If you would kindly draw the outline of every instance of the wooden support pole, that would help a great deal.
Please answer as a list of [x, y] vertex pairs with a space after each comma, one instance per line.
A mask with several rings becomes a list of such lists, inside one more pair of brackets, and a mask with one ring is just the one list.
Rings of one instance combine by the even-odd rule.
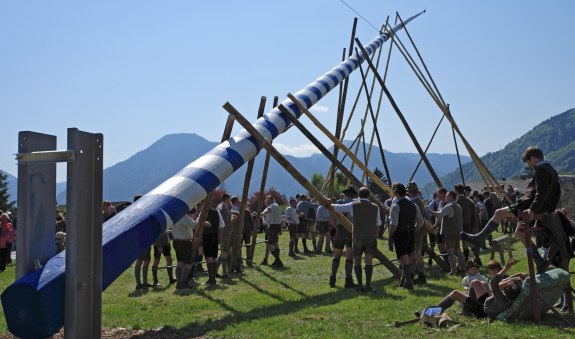
[[[446, 116], [442, 115], [440, 120], [436, 127], [424, 152], [426, 154], [430, 147], [439, 128], [442, 122], [445, 117]], [[420, 158], [409, 180], [410, 181], [412, 181], [418, 170], [421, 164], [422, 160], [422, 158]]]
[[[255, 246], [257, 239], [257, 235], [261, 226], [261, 219], [260, 215], [263, 209], [265, 188], [267, 177], [268, 169], [269, 171], [270, 156], [269, 152], [266, 152], [260, 188], [257, 202], [257, 206], [255, 211], [257, 215], [255, 222], [254, 228], [251, 235], [252, 237], [250, 244], [254, 244], [250, 247], [248, 253], [248, 259], [250, 263], [253, 262], [255, 251]], [[273, 107], [277, 106], [279, 98], [275, 95], [273, 102]]]
[[[348, 231], [352, 232], [353, 225], [343, 214], [336, 212], [326, 198], [292, 165], [272, 146], [270, 142], [266, 139], [251, 125], [249, 121], [242, 116], [230, 103], [226, 103], [224, 107], [258, 142], [261, 146], [265, 148], [268, 153], [272, 155], [277, 162], [295, 179], [305, 188], [309, 191], [312, 196], [320, 203], [326, 207], [329, 211]], [[379, 249], [374, 256], [383, 263], [394, 276], [399, 277], [401, 276], [401, 272], [398, 267], [393, 264]]]
[[459, 168], [460, 175], [461, 177], [462, 183], [465, 187], [465, 178], [463, 172], [459, 150], [455, 132], [454, 128], [452, 127], [453, 140], [454, 142], [456, 152]]
[[[373, 111], [371, 103], [371, 94], [367, 92], [366, 76], [360, 63], [359, 68], [362, 79], [362, 83], [365, 89], [366, 96], [367, 100], [367, 105], [369, 110], [378, 144], [379, 149], [382, 162], [386, 168], [386, 172], [388, 174], [386, 161], [382, 144], [379, 132], [377, 126], [377, 119]], [[357, 54], [357, 48], [356, 51]], [[389, 177], [388, 180], [389, 183]], [[366, 163], [367, 165], [367, 160]]]
[[[203, 229], [209, 210], [211, 207], [213, 198], [213, 194], [209, 191], [205, 199], [204, 199], [200, 214], [198, 218], [198, 223], [194, 232], [194, 237], [192, 243], [193, 251], [195, 257], [199, 244], [202, 234]], [[234, 123], [234, 119], [233, 116], [228, 116], [225, 126], [221, 141], [222, 143], [230, 138]], [[216, 225], [211, 225], [212, 228]]]
[[384, 91], [396, 113], [400, 119], [415, 146], [429, 171], [437, 186], [440, 187], [442, 186], [441, 182], [439, 179], [427, 157], [424, 153], [408, 123], [405, 118], [401, 112], [394, 99], [391, 95], [382, 79], [379, 75], [375, 67], [368, 54], [357, 38], [356, 37], [356, 42], [358, 46], [361, 50], [364, 57], [368, 64]]
[[382, 189], [391, 196], [393, 196], [393, 193], [390, 187], [365, 166], [342, 142], [335, 138], [313, 115], [305, 106], [301, 104], [297, 98], [290, 93], [289, 92], [288, 96], [309, 119], [333, 142], [338, 144], [338, 147], [343, 150], [350, 159], [362, 170], [367, 173], [367, 174], [372, 180], [375, 183]]
[[[348, 169], [343, 165], [343, 163], [333, 156], [333, 155], [308, 129], [304, 127], [302, 123], [297, 119], [281, 104], [278, 108], [280, 109], [295, 127], [299, 129], [310, 142], [319, 149], [322, 154], [330, 161], [333, 163], [336, 168], [349, 178], [350, 178], [355, 186], [360, 187], [362, 182]], [[372, 193], [371, 196], [372, 201], [378, 205], [381, 209], [387, 210], [388, 208], [377, 196]]]
[[[244, 220], [247, 207], [250, 183], [254, 165], [255, 157], [248, 161], [245, 176], [241, 199], [241, 206], [238, 219], [238, 226], [233, 235], [233, 243], [230, 262], [235, 265], [235, 272], [241, 272], [241, 264], [238, 260], [241, 256], [241, 248], [242, 236], [245, 225], [244, 224]], [[265, 111], [266, 97], [262, 96], [260, 100], [257, 117], [258, 119], [262, 117]], [[245, 251], [249, 253], [249, 250]]]
[[[337, 117], [335, 134], [339, 139], [341, 131], [341, 125], [343, 121], [343, 116], [344, 116], [346, 100], [349, 81], [349, 77], [347, 77], [344, 82], [343, 87], [338, 105], [338, 112]], [[354, 19], [350, 41], [348, 52], [348, 58], [352, 55], [353, 46], [355, 38], [356, 31], [358, 19], [357, 17]], [[332, 165], [329, 172], [330, 184], [328, 193], [330, 196], [333, 195], [333, 180], [335, 175], [335, 171]], [[338, 151], [337, 147], [334, 145], [334, 154], [337, 158]], [[345, 49], [344, 52], [345, 55]]]

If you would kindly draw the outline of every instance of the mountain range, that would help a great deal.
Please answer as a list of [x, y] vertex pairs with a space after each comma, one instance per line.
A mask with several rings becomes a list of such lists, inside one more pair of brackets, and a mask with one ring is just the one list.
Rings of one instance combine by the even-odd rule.
[[[522, 136], [509, 143], [500, 151], [488, 153], [481, 158], [497, 180], [506, 179], [518, 179], [524, 173], [525, 167], [521, 160], [524, 150], [530, 146], [537, 146], [543, 150], [546, 160], [550, 161], [557, 171], [561, 174], [570, 175], [575, 174], [575, 107], [558, 115], [552, 117], [539, 124]], [[481, 178], [472, 162], [462, 166], [464, 175], [467, 182], [480, 182]], [[440, 178], [445, 187], [450, 188], [455, 184], [461, 182], [459, 171], [456, 167], [454, 171]], [[435, 184], [427, 184], [424, 190], [429, 192], [435, 188]]]
[[[128, 159], [105, 169], [104, 174], [104, 199], [114, 201], [131, 200], [134, 194], [148, 192], [176, 173], [184, 167], [217, 145], [219, 143], [207, 140], [196, 134], [183, 133], [166, 135], [145, 149], [135, 154]], [[303, 192], [305, 190], [272, 158], [268, 174], [266, 187], [272, 187], [288, 196]], [[386, 152], [386, 158], [390, 171], [392, 180], [404, 182], [408, 180], [419, 159], [416, 154]], [[286, 157], [305, 177], [310, 178], [315, 173], [326, 173], [331, 163], [323, 155], [315, 154], [308, 157], [295, 157], [286, 155]], [[439, 175], [444, 175], [457, 166], [457, 156], [452, 154], [428, 154], [430, 161]], [[233, 194], [241, 194], [244, 182], [245, 170], [245, 165], [229, 177], [221, 186]], [[261, 182], [265, 152], [261, 152], [256, 159], [250, 185], [250, 193], [258, 190]], [[414, 179], [421, 183], [428, 183], [432, 178], [422, 165]], [[376, 167], [383, 168], [382, 159], [375, 159], [379, 154], [378, 148], [374, 147], [372, 154], [373, 163], [368, 166], [372, 169]], [[65, 192], [59, 192], [57, 199], [59, 203], [65, 203]], [[361, 171], [354, 169], [355, 174], [361, 178]], [[462, 157], [462, 161], [467, 162], [471, 160], [467, 157]], [[351, 163], [347, 160], [343, 162], [349, 167]], [[352, 142], [345, 141], [348, 145]]]
[[[148, 192], [218, 144], [207, 140], [196, 134], [172, 134], [164, 136], [145, 149], [122, 161], [104, 170], [104, 199], [114, 201], [131, 200], [134, 194]], [[575, 162], [575, 108], [547, 119], [522, 136], [508, 144], [500, 151], [488, 153], [481, 158], [497, 178], [516, 179], [524, 173], [524, 165], [521, 161], [522, 152], [527, 146], [536, 145], [543, 149], [547, 158], [561, 174], [574, 174]], [[453, 154], [427, 154], [444, 187], [450, 187], [461, 181], [458, 168], [457, 157]], [[419, 159], [419, 155], [412, 153], [394, 153], [385, 151], [392, 181], [407, 182]], [[271, 159], [266, 188], [272, 187], [288, 196], [303, 192], [303, 188], [276, 162]], [[314, 154], [307, 157], [295, 157], [286, 155], [286, 157], [305, 177], [310, 178], [315, 173], [325, 174], [330, 163], [322, 154]], [[221, 186], [233, 194], [241, 194], [245, 172], [245, 165], [229, 177]], [[264, 156], [264, 151], [257, 156], [250, 184], [250, 192], [258, 191], [262, 175]], [[436, 188], [426, 168], [422, 165], [414, 179], [424, 190], [426, 196]], [[462, 157], [464, 175], [467, 182], [478, 182], [481, 178], [468, 157]], [[372, 153], [372, 161], [368, 167], [372, 170], [376, 167], [383, 169], [378, 148], [374, 146]], [[8, 173], [9, 192], [12, 200], [16, 200], [16, 178]], [[66, 203], [65, 183], [57, 183], [58, 203]], [[354, 173], [361, 178], [361, 173], [356, 167]], [[347, 159], [344, 164], [349, 168], [351, 163]], [[347, 146], [352, 143], [346, 140]]]

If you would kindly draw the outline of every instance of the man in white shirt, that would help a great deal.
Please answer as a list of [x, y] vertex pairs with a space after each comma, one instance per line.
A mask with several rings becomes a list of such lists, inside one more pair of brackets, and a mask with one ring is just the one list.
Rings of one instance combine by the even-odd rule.
[[292, 257], [296, 256], [294, 249], [297, 239], [297, 230], [299, 223], [299, 217], [296, 210], [297, 199], [291, 197], [289, 201], [289, 205], [285, 211], [285, 219], [288, 229], [290, 237], [289, 248], [289, 252], [288, 256]]
[[[268, 195], [265, 200], [266, 208], [261, 214], [264, 218], [264, 220], [268, 227], [268, 240], [267, 247], [269, 252], [273, 255], [275, 259], [271, 266], [276, 267], [280, 268], [284, 267], [282, 262], [280, 258], [279, 237], [281, 230], [282, 215], [281, 210], [272, 195]], [[267, 263], [267, 257], [266, 259], [266, 265]]]

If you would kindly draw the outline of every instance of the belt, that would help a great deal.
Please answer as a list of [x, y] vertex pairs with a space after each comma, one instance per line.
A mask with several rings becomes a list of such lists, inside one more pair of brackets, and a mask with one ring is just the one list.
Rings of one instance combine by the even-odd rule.
[[194, 240], [192, 239], [178, 239], [176, 238], [172, 241], [187, 242]]

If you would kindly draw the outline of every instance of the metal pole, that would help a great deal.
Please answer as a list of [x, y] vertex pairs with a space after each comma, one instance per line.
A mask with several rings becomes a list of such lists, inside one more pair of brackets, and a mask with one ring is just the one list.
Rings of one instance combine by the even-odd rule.
[[65, 287], [65, 338], [100, 338], [101, 334], [102, 257], [102, 190], [103, 168], [103, 135], [84, 132], [71, 127], [68, 131], [68, 149], [73, 150], [76, 155], [76, 160], [67, 164], [67, 207], [68, 211]]

